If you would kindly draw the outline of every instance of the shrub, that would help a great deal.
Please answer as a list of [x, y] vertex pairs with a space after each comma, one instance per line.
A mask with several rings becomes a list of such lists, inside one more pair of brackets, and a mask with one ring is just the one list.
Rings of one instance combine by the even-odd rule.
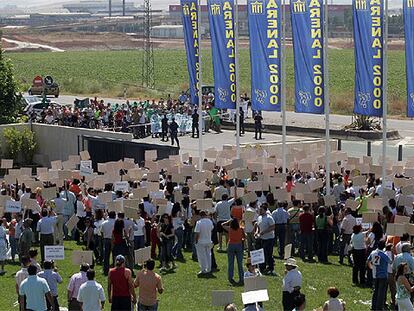
[[13, 127], [4, 129], [3, 134], [5, 141], [4, 141], [6, 156], [12, 159], [17, 162], [22, 158], [22, 162], [21, 164], [25, 165], [29, 164], [33, 164], [33, 159], [37, 148], [37, 144], [34, 132], [28, 129], [20, 131]]

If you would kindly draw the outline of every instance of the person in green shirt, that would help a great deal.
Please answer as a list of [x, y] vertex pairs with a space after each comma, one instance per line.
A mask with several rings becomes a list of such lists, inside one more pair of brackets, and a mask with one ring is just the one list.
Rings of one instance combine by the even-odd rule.
[[315, 220], [315, 226], [317, 239], [318, 249], [317, 253], [318, 257], [318, 261], [321, 263], [327, 263], [328, 261], [328, 243], [329, 239], [328, 228], [329, 223], [328, 222], [328, 217], [326, 213], [325, 207], [319, 207], [318, 214]]
[[368, 212], [368, 198], [371, 197], [371, 193], [370, 195], [365, 194], [367, 193], [365, 189], [364, 188], [360, 188], [359, 191], [359, 197], [358, 197], [354, 200], [358, 203], [357, 212], [359, 215], [364, 213]]
[[212, 107], [209, 112], [210, 116], [212, 120], [212, 127], [217, 133], [221, 133], [221, 122], [219, 114], [219, 109], [215, 108], [217, 107]]

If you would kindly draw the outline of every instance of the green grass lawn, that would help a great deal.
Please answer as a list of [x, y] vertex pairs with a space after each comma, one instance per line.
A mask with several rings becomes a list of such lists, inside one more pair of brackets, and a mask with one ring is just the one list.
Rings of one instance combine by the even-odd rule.
[[[129, 97], [134, 97], [157, 98], [165, 96], [169, 93], [176, 94], [188, 88], [188, 79], [185, 50], [176, 49], [155, 50], [155, 71], [156, 91], [139, 88], [141, 84], [142, 58], [142, 50], [132, 51], [73, 51], [61, 53], [8, 53], [14, 64], [17, 78], [26, 90], [36, 75], [52, 75], [61, 86], [63, 93], [80, 95], [123, 96], [126, 87]], [[347, 114], [352, 113], [353, 107], [354, 81], [354, 51], [350, 49], [329, 51], [330, 91], [333, 112]], [[396, 115], [405, 114], [406, 98], [405, 55], [403, 51], [389, 51], [389, 97], [391, 105], [390, 113]], [[243, 92], [250, 92], [250, 58], [248, 49], [241, 49], [240, 67], [241, 73], [240, 81]], [[293, 49], [287, 49], [287, 83], [288, 107], [292, 110], [293, 100], [294, 79], [293, 62]], [[203, 55], [203, 84], [213, 84], [213, 77], [211, 55], [211, 51], [206, 49]]]
[[[200, 279], [195, 275], [199, 270], [198, 263], [191, 260], [191, 253], [185, 253], [186, 263], [177, 263], [177, 268], [174, 273], [162, 275], [165, 291], [160, 297], [159, 310], [221, 310], [211, 306], [211, 290], [235, 290], [236, 303], [241, 311], [241, 295], [243, 288], [230, 286], [227, 280], [227, 254], [216, 253], [216, 257], [220, 271], [214, 274], [216, 278], [208, 279]], [[316, 263], [304, 263], [298, 259], [299, 268], [303, 276], [303, 287], [302, 291], [307, 297], [307, 311], [320, 307], [327, 300], [326, 289], [330, 286], [337, 286], [341, 292], [340, 297], [346, 301], [348, 311], [369, 310], [370, 305], [365, 304], [371, 300], [371, 290], [352, 286], [351, 277], [352, 268], [348, 266], [341, 266], [337, 263], [338, 257], [330, 257], [331, 265], [324, 265]], [[20, 269], [17, 265], [6, 265], [7, 274], [0, 278], [0, 302], [1, 310], [18, 310], [13, 305], [16, 300], [14, 273]], [[66, 289], [71, 275], [78, 271], [79, 267], [72, 265], [70, 258], [72, 250], [81, 248], [73, 242], [65, 242], [65, 260], [56, 264], [64, 281], [59, 287], [60, 305], [66, 307]], [[270, 301], [264, 304], [265, 310], [282, 310], [281, 298], [282, 278], [284, 271], [282, 260], [276, 260], [276, 271], [279, 276], [273, 277], [268, 276], [269, 293]], [[97, 266], [97, 281], [101, 283], [106, 291], [106, 279], [102, 273], [102, 266]], [[106, 304], [105, 310], [110, 310], [109, 304]]]

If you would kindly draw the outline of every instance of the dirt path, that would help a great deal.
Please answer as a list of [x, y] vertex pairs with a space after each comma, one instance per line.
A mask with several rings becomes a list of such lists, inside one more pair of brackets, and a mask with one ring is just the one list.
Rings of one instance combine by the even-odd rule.
[[47, 45], [33, 43], [20, 41], [4, 38], [1, 39], [7, 43], [12, 45], [13, 46], [5, 49], [5, 50], [10, 52], [15, 51], [19, 51], [26, 50], [24, 51], [31, 50], [45, 50], [53, 52], [64, 52], [65, 50], [54, 47]]

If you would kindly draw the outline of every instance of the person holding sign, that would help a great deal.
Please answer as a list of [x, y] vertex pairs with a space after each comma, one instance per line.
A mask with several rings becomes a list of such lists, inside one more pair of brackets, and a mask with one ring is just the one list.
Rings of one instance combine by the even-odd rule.
[[47, 209], [43, 209], [41, 213], [42, 218], [38, 221], [37, 226], [37, 231], [39, 232], [40, 236], [40, 243], [41, 259], [42, 263], [45, 259], [44, 254], [45, 254], [44, 247], [50, 245], [54, 245], [54, 229], [56, 225], [57, 221], [57, 217], [54, 211], [48, 212]]
[[275, 275], [274, 270], [273, 248], [274, 244], [275, 230], [275, 223], [273, 218], [268, 212], [268, 206], [266, 202], [260, 206], [259, 212], [259, 216], [255, 225], [255, 235], [257, 242], [256, 248], [258, 249], [263, 248], [265, 256], [265, 263], [260, 264], [260, 269], [262, 273], [266, 272], [270, 275]]
[[229, 237], [229, 241], [227, 249], [228, 263], [228, 279], [231, 284], [235, 285], [236, 283], [233, 278], [234, 274], [234, 259], [236, 256], [238, 268], [239, 281], [237, 284], [241, 285], [244, 284], [243, 279], [243, 246], [245, 235], [243, 228], [240, 227], [238, 218], [234, 218], [222, 224], [224, 230], [228, 232]]

